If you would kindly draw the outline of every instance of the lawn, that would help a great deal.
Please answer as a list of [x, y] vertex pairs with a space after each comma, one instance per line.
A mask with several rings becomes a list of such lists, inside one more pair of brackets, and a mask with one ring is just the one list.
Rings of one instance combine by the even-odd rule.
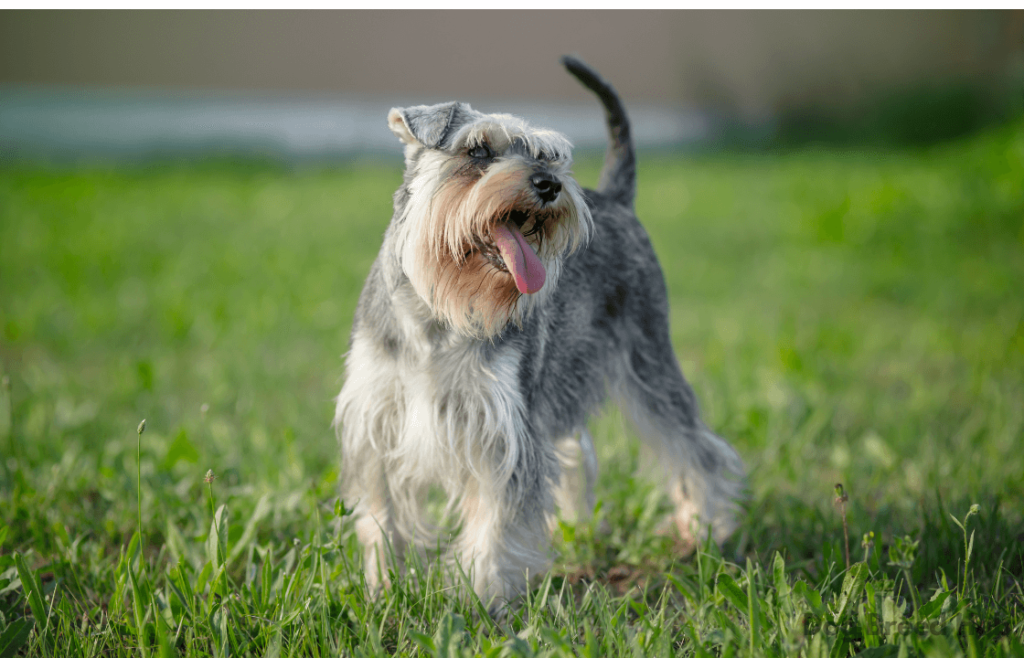
[[[0, 655], [139, 656], [586, 655], [1024, 656], [1024, 122], [960, 142], [914, 151], [800, 151], [748, 154], [642, 155], [637, 209], [663, 264], [671, 297], [674, 346], [710, 425], [734, 444], [748, 465], [750, 493], [738, 532], [720, 549], [710, 544], [688, 558], [657, 531], [667, 509], [651, 464], [614, 408], [591, 424], [602, 466], [595, 519], [560, 527], [553, 570], [510, 617], [494, 623], [463, 588], [446, 586], [436, 565], [423, 565], [375, 599], [367, 595], [345, 502], [337, 499], [337, 449], [330, 424], [356, 299], [390, 216], [391, 194], [402, 178], [396, 160], [325, 168], [227, 163], [52, 169], [7, 163], [0, 172]], [[584, 185], [596, 182], [598, 158], [587, 158], [576, 167]], [[842, 483], [847, 501], [836, 506], [835, 483]]]

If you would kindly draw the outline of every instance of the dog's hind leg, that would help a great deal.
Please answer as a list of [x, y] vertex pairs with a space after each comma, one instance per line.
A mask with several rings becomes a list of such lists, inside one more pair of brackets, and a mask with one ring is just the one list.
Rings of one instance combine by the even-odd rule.
[[699, 418], [697, 403], [692, 390], [682, 375], [671, 348], [667, 332], [647, 332], [645, 339], [634, 344], [620, 389], [624, 409], [633, 421], [642, 438], [652, 446], [668, 471], [670, 495], [675, 507], [673, 520], [683, 542], [691, 549], [710, 533], [713, 539], [720, 543], [729, 536], [736, 526], [737, 505], [744, 491], [744, 469], [741, 459], [729, 444], [706, 427]]

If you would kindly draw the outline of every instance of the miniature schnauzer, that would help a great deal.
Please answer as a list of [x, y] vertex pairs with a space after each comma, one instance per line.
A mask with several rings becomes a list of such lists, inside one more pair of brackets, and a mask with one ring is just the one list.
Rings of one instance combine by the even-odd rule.
[[562, 60], [568, 71], [600, 98], [606, 113], [611, 142], [596, 190], [583, 190], [570, 174], [571, 145], [565, 136], [505, 114], [483, 114], [460, 102], [391, 109], [388, 126], [405, 145], [405, 180], [394, 196], [394, 214], [358, 302], [335, 420], [341, 444], [344, 498], [355, 502], [357, 536], [365, 548], [365, 578], [373, 589], [389, 583], [389, 555], [400, 561], [407, 548], [431, 542], [433, 529], [422, 510], [427, 487], [440, 484], [449, 498], [448, 514], [457, 514], [462, 528], [448, 552], [465, 567], [482, 601], [496, 607], [525, 590], [529, 577], [549, 567], [550, 535], [556, 502], [573, 500], [564, 490], [581, 451], [586, 468], [587, 506], [592, 506], [596, 460], [585, 422], [609, 396], [619, 401], [668, 468], [676, 529], [689, 545], [708, 535], [721, 542], [732, 532], [744, 478], [741, 460], [730, 446], [701, 422], [693, 392], [681, 373], [670, 342], [668, 298], [663, 275], [645, 231], [634, 215], [635, 155], [626, 113], [614, 89], [583, 62], [568, 56]]

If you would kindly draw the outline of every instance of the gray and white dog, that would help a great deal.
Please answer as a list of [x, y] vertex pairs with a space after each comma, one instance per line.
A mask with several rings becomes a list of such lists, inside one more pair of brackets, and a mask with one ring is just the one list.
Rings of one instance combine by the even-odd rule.
[[476, 593], [494, 606], [524, 591], [529, 577], [549, 567], [551, 524], [557, 502], [575, 499], [565, 491], [581, 450], [587, 473], [587, 505], [592, 507], [596, 462], [585, 422], [609, 396], [618, 400], [668, 467], [675, 525], [684, 540], [692, 544], [708, 533], [721, 542], [735, 527], [736, 503], [743, 489], [743, 465], [734, 450], [700, 421], [694, 394], [681, 373], [670, 342], [667, 294], [663, 276], [645, 231], [634, 215], [635, 156], [626, 113], [614, 89], [583, 62], [566, 56], [562, 62], [605, 106], [611, 141], [597, 190], [583, 190], [570, 174], [571, 143], [562, 135], [505, 114], [482, 114], [459, 102], [391, 109], [388, 126], [405, 145], [405, 180], [394, 196], [394, 215], [358, 303], [346, 363], [347, 377], [337, 401], [335, 424], [341, 442], [344, 499], [355, 502], [356, 530], [366, 552], [365, 577], [372, 588], [388, 584], [388, 557], [430, 542], [433, 530], [422, 510], [427, 487], [441, 485], [450, 499], [448, 513], [458, 515], [462, 528], [449, 551], [470, 574]]

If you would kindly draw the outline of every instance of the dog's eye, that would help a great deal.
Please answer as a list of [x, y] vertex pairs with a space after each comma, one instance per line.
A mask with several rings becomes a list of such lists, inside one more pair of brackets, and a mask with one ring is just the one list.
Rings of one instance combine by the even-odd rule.
[[470, 149], [467, 153], [471, 158], [480, 159], [491, 159], [494, 157], [494, 153], [487, 144], [480, 144]]

